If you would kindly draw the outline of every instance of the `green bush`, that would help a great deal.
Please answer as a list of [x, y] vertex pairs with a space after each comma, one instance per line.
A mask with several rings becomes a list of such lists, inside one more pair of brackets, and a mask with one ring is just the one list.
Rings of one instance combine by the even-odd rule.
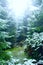
[[42, 57], [40, 56], [43, 56], [43, 33], [37, 34], [39, 33], [33, 33], [32, 38], [29, 39], [28, 37], [28, 40], [25, 42], [29, 42], [27, 44], [27, 48], [25, 49], [25, 53], [26, 52], [28, 56], [30, 56], [35, 59], [38, 60]]
[[9, 56], [9, 52], [6, 52], [4, 51], [0, 53], [0, 59], [5, 60], [10, 60], [11, 56], [10, 54]]

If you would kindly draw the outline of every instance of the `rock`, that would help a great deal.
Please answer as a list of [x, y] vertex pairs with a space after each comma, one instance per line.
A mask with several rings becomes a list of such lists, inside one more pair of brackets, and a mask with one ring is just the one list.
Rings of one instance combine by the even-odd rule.
[[30, 62], [29, 64], [26, 60], [24, 63], [24, 65], [30, 65]]
[[23, 59], [24, 62], [29, 60], [26, 58]]
[[21, 61], [18, 59], [17, 59], [16, 60], [15, 64], [17, 64]]
[[30, 60], [24, 62], [24, 65], [36, 65], [32, 63], [32, 59], [28, 59]]
[[15, 65], [10, 62], [8, 64], [9, 65]]
[[40, 61], [36, 64], [39, 65], [43, 65], [43, 60], [38, 60]]
[[32, 61], [33, 64], [36, 64], [37, 62], [34, 58]]
[[17, 59], [16, 58], [16, 62], [19, 62], [21, 60]]
[[21, 63], [16, 64], [19, 65], [21, 65]]
[[17, 61], [15, 59], [11, 58], [11, 61], [9, 62], [14, 63]]
[[43, 60], [43, 56], [41, 56], [40, 59]]

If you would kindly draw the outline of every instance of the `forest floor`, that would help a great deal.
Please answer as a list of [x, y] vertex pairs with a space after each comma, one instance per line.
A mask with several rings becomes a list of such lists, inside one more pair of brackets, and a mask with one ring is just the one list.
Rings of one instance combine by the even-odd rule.
[[[35, 60], [30, 58], [31, 57], [27, 58], [27, 56], [24, 51], [24, 47], [15, 47], [7, 51], [11, 51], [12, 55], [13, 53], [13, 58], [15, 59], [11, 59], [11, 62], [15, 64], [12, 65], [30, 65], [28, 64], [33, 65], [34, 65], [36, 64], [32, 64], [32, 60]], [[11, 65], [13, 64], [8, 64]]]
[[12, 53], [15, 59], [16, 58], [22, 59], [26, 58], [26, 54], [24, 52], [24, 47], [15, 47], [9, 50], [12, 52]]

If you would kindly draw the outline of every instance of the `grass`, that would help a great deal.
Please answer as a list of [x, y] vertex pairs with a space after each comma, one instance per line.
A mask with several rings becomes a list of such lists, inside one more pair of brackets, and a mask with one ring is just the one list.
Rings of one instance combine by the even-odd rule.
[[11, 51], [14, 57], [15, 58], [22, 59], [26, 58], [26, 56], [24, 52], [24, 47], [15, 47], [7, 51]]
[[[24, 62], [24, 60], [22, 60], [26, 58], [29, 59], [31, 58], [27, 56], [29, 55], [26, 55], [25, 51], [24, 53], [24, 47], [14, 47], [14, 48], [7, 50], [7, 52], [11, 52], [13, 55], [14, 59], [19, 59], [19, 63], [23, 64]], [[16, 64], [18, 63], [17, 61]]]

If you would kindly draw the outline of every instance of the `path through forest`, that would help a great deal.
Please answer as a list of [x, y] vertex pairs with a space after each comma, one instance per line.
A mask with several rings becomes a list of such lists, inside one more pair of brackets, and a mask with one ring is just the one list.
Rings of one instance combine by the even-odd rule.
[[9, 50], [12, 52], [12, 53], [14, 57], [9, 61], [12, 62], [8, 64], [11, 65], [36, 65], [31, 62], [35, 60], [33, 59], [27, 58], [26, 54], [24, 52], [24, 47], [16, 47], [12, 49]]

